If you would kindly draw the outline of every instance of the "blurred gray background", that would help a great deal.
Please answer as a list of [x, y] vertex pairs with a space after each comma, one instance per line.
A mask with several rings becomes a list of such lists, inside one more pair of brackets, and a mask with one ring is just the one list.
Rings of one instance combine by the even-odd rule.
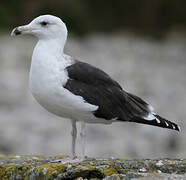
[[[86, 154], [91, 157], [112, 157], [135, 158], [153, 158], [158, 157], [185, 158], [186, 150], [186, 94], [185, 96], [186, 87], [186, 1], [167, 0], [163, 1], [158, 0], [154, 1], [142, 0], [119, 0], [115, 2], [110, 0], [105, 1], [93, 0], [55, 0], [51, 1], [47, 0], [29, 1], [18, 0], [14, 1], [0, 1], [0, 154], [42, 154], [46, 155], [63, 154], [69, 154], [70, 150], [70, 138], [71, 124], [68, 119], [63, 119], [52, 114], [43, 109], [34, 99], [28, 89], [28, 80], [32, 51], [37, 41], [34, 37], [28, 36], [10, 37], [11, 30], [16, 26], [29, 23], [32, 19], [41, 14], [52, 14], [61, 17], [68, 27], [69, 31], [69, 36], [65, 52], [80, 60], [84, 61], [103, 69], [105, 71], [121, 84], [124, 89], [141, 97], [151, 104], [160, 115], [179, 124], [183, 132], [179, 133], [175, 131], [144, 125], [129, 123], [117, 123], [110, 125], [95, 124], [87, 125], [87, 145]], [[80, 147], [78, 143], [77, 152], [80, 153]]]

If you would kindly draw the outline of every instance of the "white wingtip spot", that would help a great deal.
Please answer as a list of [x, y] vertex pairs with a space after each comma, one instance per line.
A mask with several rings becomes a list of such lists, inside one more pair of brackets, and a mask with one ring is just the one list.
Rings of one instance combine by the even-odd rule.
[[180, 126], [178, 126], [178, 129], [181, 133], [181, 129]]
[[148, 116], [144, 117], [145, 120], [151, 120], [149, 121], [154, 120], [156, 119], [154, 115], [150, 113], [149, 112]]
[[165, 121], [166, 126], [168, 127], [170, 125]]
[[161, 122], [157, 117], [156, 119], [157, 123], [161, 123]]
[[172, 124], [173, 129], [176, 129], [174, 125]]
[[144, 119], [151, 121], [152, 120], [156, 120], [157, 123], [161, 123], [161, 121], [152, 114], [150, 113], [149, 112], [148, 116], [144, 117]]

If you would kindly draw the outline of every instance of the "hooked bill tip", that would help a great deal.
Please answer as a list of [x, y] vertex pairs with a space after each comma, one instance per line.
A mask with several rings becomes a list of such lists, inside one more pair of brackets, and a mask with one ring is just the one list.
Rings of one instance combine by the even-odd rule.
[[16, 29], [15, 27], [11, 33], [11, 36], [20, 35], [21, 33], [21, 32], [16, 26]]

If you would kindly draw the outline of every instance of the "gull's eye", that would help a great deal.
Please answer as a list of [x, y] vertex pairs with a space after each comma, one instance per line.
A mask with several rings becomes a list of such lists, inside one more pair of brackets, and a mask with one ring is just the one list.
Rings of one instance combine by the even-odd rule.
[[43, 26], [45, 26], [49, 23], [45, 21], [43, 21], [39, 23]]

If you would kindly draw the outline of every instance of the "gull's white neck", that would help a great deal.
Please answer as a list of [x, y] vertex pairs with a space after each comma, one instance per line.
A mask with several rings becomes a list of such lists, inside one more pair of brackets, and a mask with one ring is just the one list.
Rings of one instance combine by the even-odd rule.
[[42, 52], [46, 53], [48, 55], [58, 55], [58, 54], [62, 55], [63, 53], [65, 42], [67, 40], [59, 39], [40, 39], [37, 43], [34, 49], [32, 60], [35, 57], [33, 56], [41, 55]]
[[65, 72], [65, 68], [70, 62], [70, 61], [63, 52], [65, 41], [58, 39], [43, 39], [39, 40], [34, 49], [32, 57], [32, 61], [31, 65], [30, 74], [29, 84], [31, 92], [34, 94], [36, 94], [44, 89], [48, 89], [50, 87], [58, 86], [62, 86], [62, 84], [66, 83], [67, 78]]

